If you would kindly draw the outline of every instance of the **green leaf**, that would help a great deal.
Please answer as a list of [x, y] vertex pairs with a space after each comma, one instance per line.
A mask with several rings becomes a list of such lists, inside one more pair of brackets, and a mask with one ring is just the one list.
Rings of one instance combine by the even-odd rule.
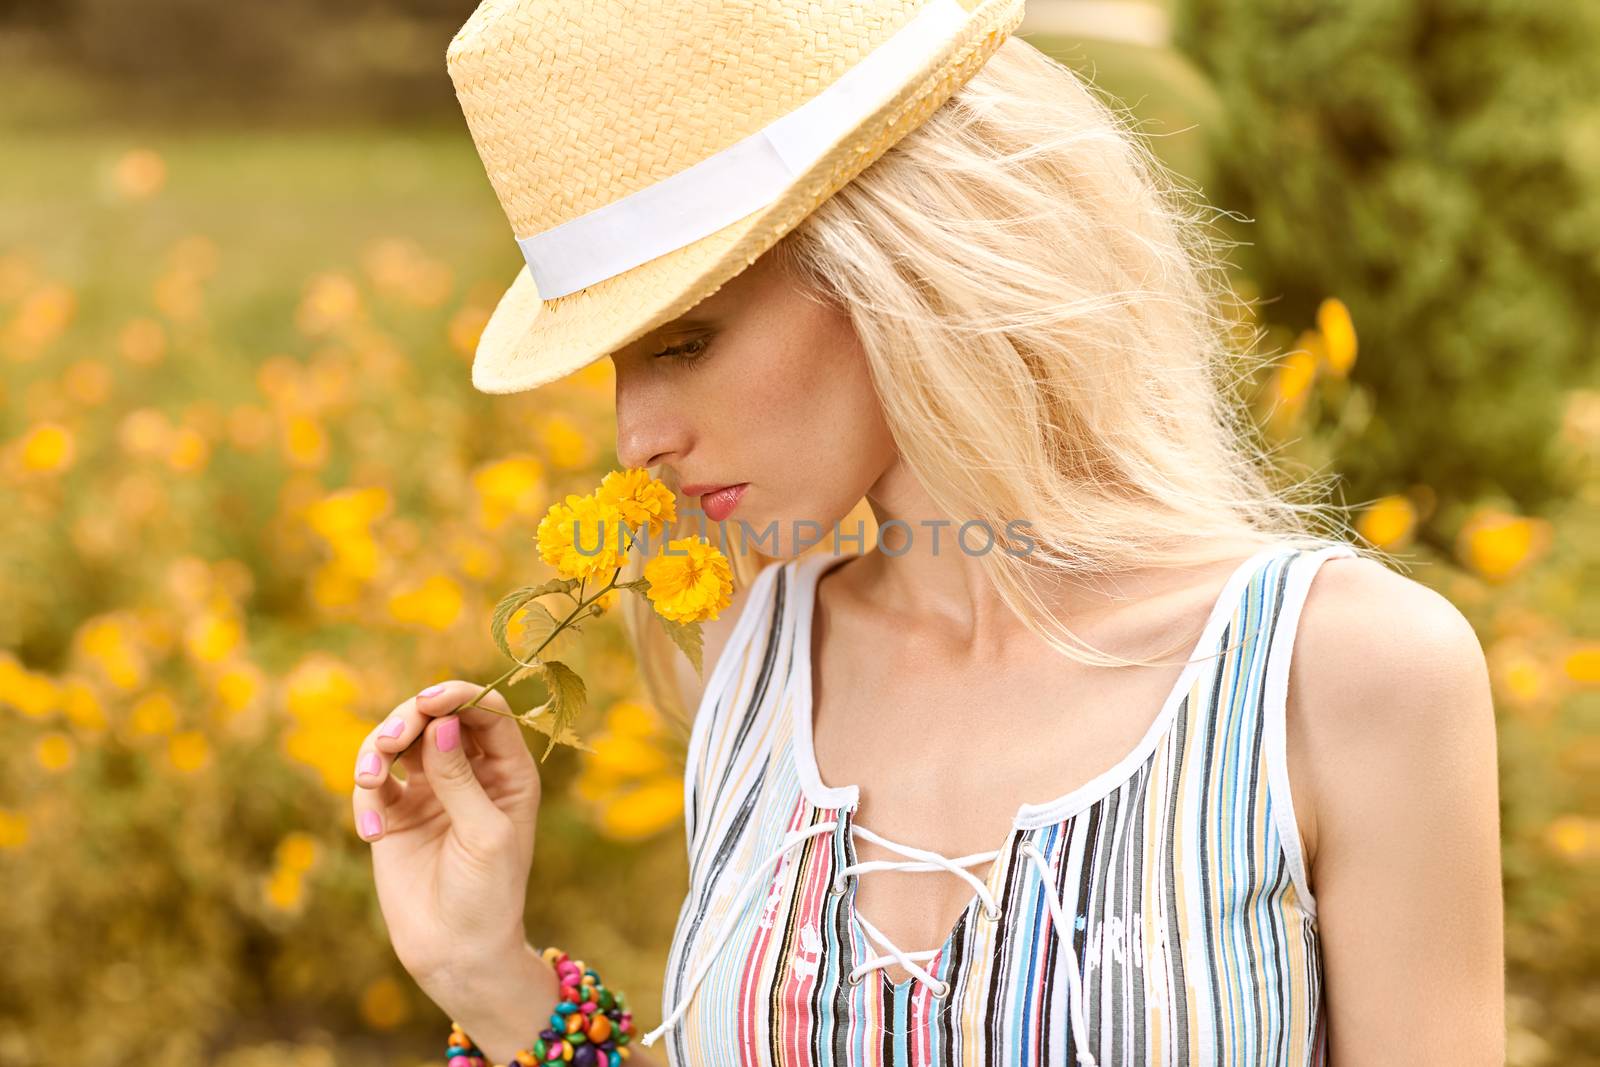
[[[519, 659], [510, 648], [506, 633], [510, 620], [518, 610], [543, 595], [560, 592], [569, 594], [579, 584], [576, 579], [556, 578], [536, 586], [523, 587], [504, 596], [495, 607], [491, 621], [491, 634], [497, 646], [508, 658]], [[530, 610], [529, 626], [536, 626], [543, 622], [537, 618], [537, 613]], [[548, 617], [550, 613], [540, 605], [533, 604]]]
[[[581, 740], [570, 725], [558, 727], [553, 709], [546, 705], [539, 709], [535, 709], [522, 713], [517, 716], [519, 722], [550, 737], [551, 748], [556, 744], [566, 744], [583, 751], [593, 752], [595, 748]], [[551, 750], [547, 747], [546, 754]]]
[[549, 730], [544, 730], [551, 738], [542, 759], [547, 757], [558, 741], [566, 742], [566, 737], [572, 735], [572, 725], [587, 706], [586, 686], [579, 675], [560, 661], [549, 661], [541, 665], [549, 693], [546, 703], [533, 713], [536, 717], [548, 713]]
[[650, 583], [648, 579], [642, 577], [626, 582], [621, 582], [616, 584], [615, 588], [633, 590], [641, 593], [646, 593], [650, 587]]
[[660, 620], [673, 642], [685, 653], [698, 675], [703, 676], [702, 661], [702, 641], [701, 626], [698, 622], [680, 623], [666, 618], [657, 613], [655, 617]]

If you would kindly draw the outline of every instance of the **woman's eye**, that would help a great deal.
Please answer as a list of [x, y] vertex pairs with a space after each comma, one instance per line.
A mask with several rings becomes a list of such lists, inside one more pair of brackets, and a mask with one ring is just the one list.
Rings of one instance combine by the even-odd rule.
[[668, 358], [679, 364], [692, 366], [700, 360], [709, 344], [709, 339], [703, 338], [698, 338], [687, 342], [664, 349], [657, 353], [655, 358]]

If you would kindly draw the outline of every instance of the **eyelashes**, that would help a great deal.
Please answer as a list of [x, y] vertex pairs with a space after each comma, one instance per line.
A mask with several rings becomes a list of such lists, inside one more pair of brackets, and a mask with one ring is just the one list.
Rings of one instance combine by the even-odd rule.
[[710, 343], [709, 338], [696, 338], [696, 339], [663, 349], [655, 355], [655, 359], [669, 359], [677, 365], [687, 368], [697, 367], [703, 360]]

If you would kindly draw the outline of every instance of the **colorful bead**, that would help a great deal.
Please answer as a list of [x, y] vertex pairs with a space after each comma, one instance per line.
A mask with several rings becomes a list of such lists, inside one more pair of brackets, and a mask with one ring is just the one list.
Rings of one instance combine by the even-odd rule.
[[[632, 1055], [628, 1045], [636, 1030], [623, 993], [607, 989], [596, 970], [551, 945], [540, 952], [541, 958], [553, 969], [559, 981], [561, 998], [549, 1018], [549, 1027], [540, 1031], [531, 1048], [517, 1051], [512, 1059], [515, 1067], [536, 1067], [540, 1064], [571, 1063], [579, 1067], [618, 1067]], [[446, 1051], [446, 1067], [492, 1067], [489, 1061], [454, 1020]]]

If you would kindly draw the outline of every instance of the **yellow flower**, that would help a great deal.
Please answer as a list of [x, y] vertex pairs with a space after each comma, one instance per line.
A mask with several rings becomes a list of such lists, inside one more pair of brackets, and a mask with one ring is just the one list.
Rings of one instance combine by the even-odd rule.
[[608, 577], [619, 565], [621, 552], [627, 548], [622, 529], [623, 518], [616, 505], [602, 500], [595, 494], [583, 496], [569, 494], [564, 502], [552, 506], [537, 527], [537, 539], [541, 557], [565, 578], [584, 578], [604, 574]]
[[59, 731], [53, 731], [43, 735], [35, 745], [35, 757], [39, 765], [47, 771], [56, 772], [64, 770], [74, 762], [76, 747], [69, 736]]
[[305, 872], [315, 863], [320, 850], [316, 839], [309, 834], [299, 831], [291, 831], [279, 841], [276, 851], [277, 860], [282, 867], [297, 872]]
[[388, 606], [391, 616], [399, 621], [442, 631], [453, 625], [463, 611], [464, 597], [459, 586], [448, 575], [434, 574], [419, 585], [394, 594], [389, 599]]
[[62, 471], [71, 465], [75, 456], [74, 438], [70, 430], [58, 423], [50, 422], [36, 425], [21, 439], [20, 452], [23, 467], [29, 471], [54, 473]]
[[675, 823], [683, 813], [683, 783], [681, 777], [661, 776], [648, 779], [637, 786], [609, 799], [601, 812], [600, 827], [605, 836], [617, 841], [636, 841], [646, 838]]
[[647, 471], [639, 468], [631, 468], [624, 471], [612, 471], [605, 476], [596, 494], [600, 500], [614, 505], [628, 524], [633, 528], [647, 527], [651, 537], [659, 537], [666, 524], [676, 521], [674, 494], [661, 482], [651, 477]]
[[1564, 669], [1567, 676], [1574, 681], [1581, 684], [1592, 685], [1600, 684], [1600, 642], [1591, 642], [1574, 647], [1564, 658]]
[[8, 809], [0, 809], [0, 850], [18, 850], [27, 843], [29, 836], [29, 822], [25, 813]]
[[719, 550], [701, 538], [687, 537], [670, 541], [664, 553], [650, 560], [645, 567], [644, 576], [649, 582], [648, 595], [658, 613], [667, 619], [683, 623], [714, 620], [731, 601], [732, 577], [730, 563]]
[[177, 733], [169, 739], [168, 754], [172, 765], [180, 772], [191, 773], [205, 766], [210, 757], [210, 746], [204, 735], [198, 731], [190, 730]]
[[1329, 297], [1320, 304], [1316, 316], [1319, 330], [1325, 342], [1323, 353], [1331, 370], [1340, 377], [1346, 377], [1356, 358], [1358, 342], [1352, 318], [1346, 305], [1337, 298]]
[[1367, 540], [1380, 548], [1392, 549], [1410, 536], [1416, 526], [1417, 514], [1416, 509], [1410, 499], [1402, 495], [1388, 495], [1377, 500], [1363, 511], [1357, 522], [1358, 532]]
[[360, 1003], [361, 1016], [369, 1027], [379, 1030], [391, 1030], [405, 1022], [410, 1014], [410, 1007], [406, 994], [400, 985], [391, 978], [382, 977], [370, 983], [363, 992]]
[[1492, 582], [1503, 582], [1523, 571], [1542, 553], [1552, 539], [1548, 520], [1506, 513], [1486, 507], [1468, 519], [1458, 537], [1458, 554], [1472, 571]]

